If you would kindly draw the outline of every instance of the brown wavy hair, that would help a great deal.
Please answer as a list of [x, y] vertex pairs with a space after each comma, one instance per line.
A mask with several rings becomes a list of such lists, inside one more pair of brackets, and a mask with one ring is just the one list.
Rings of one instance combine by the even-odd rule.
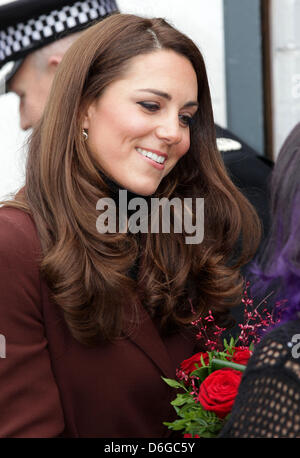
[[[58, 69], [42, 120], [33, 133], [30, 143], [25, 187], [7, 204], [29, 212], [35, 221], [42, 247], [41, 270], [51, 289], [55, 301], [62, 309], [71, 333], [81, 343], [92, 345], [100, 339], [111, 340], [123, 335], [128, 324], [137, 322], [138, 304], [142, 305], [159, 324], [166, 333], [188, 324], [210, 309], [223, 318], [231, 306], [240, 302], [243, 282], [239, 272], [240, 266], [249, 261], [256, 249], [260, 238], [260, 224], [254, 209], [233, 184], [227, 174], [217, 147], [211, 101], [205, 66], [201, 53], [192, 41], [162, 19], [147, 19], [131, 15], [117, 14], [88, 29], [69, 49]], [[202, 244], [190, 245], [185, 243], [185, 234], [141, 234], [142, 241], [128, 233], [100, 234], [96, 228], [96, 220], [99, 215], [96, 209], [98, 199], [109, 195], [109, 188], [99, 171], [99, 166], [89, 152], [82, 135], [83, 114], [90, 103], [100, 96], [107, 86], [124, 75], [132, 58], [139, 55], [156, 52], [160, 48], [172, 50], [190, 60], [197, 75], [199, 108], [190, 132], [191, 141], [189, 151], [162, 181], [154, 195], [158, 197], [205, 197], [205, 235]], [[138, 262], [138, 274], [136, 280], [129, 275], [130, 269]]]

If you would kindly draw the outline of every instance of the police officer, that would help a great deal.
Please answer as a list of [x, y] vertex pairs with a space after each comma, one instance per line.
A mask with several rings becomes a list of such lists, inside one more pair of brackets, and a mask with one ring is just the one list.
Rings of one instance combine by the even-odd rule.
[[269, 188], [273, 166], [273, 162], [265, 157], [258, 154], [248, 145], [231, 132], [216, 125], [217, 146], [222, 155], [228, 172], [233, 182], [249, 200], [255, 208], [259, 216], [262, 223], [262, 237], [265, 238], [268, 232], [270, 223], [269, 218]]
[[[256, 210], [260, 219], [262, 226], [262, 240], [258, 251], [264, 250], [264, 243], [270, 227], [270, 220], [269, 207], [271, 174], [273, 169], [273, 162], [266, 158], [257, 154], [253, 149], [236, 136], [227, 130], [216, 125], [217, 145], [222, 155], [229, 175], [234, 183], [249, 200]], [[244, 323], [244, 303], [232, 309], [232, 315], [236, 322], [234, 328], [224, 333], [223, 337], [229, 339], [230, 336], [237, 337], [240, 333], [239, 323]], [[249, 279], [249, 267], [251, 267], [251, 262], [242, 268], [242, 274]], [[265, 297], [254, 297], [254, 304], [257, 305]], [[271, 310], [272, 305], [271, 301], [264, 306]]]
[[56, 69], [69, 46], [77, 39], [82, 30], [113, 13], [118, 12], [116, 0], [42, 0], [19, 0], [10, 2], [0, 6], [1, 23], [0, 28], [0, 68], [6, 64], [5, 81], [5, 92], [13, 91], [20, 97], [20, 121], [22, 130], [26, 130], [36, 125], [42, 114], [51, 86]]

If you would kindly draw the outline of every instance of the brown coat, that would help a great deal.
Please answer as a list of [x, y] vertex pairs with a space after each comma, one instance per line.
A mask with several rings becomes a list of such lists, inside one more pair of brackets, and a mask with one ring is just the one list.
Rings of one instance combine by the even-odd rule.
[[77, 342], [71, 335], [64, 320], [61, 310], [51, 299], [49, 290], [39, 271], [38, 260], [40, 253], [40, 245], [35, 226], [30, 216], [19, 210], [11, 208], [0, 208], [0, 332], [6, 339], [6, 358], [0, 358], [0, 437], [166, 437], [171, 433], [161, 422], [174, 419], [174, 410], [169, 404], [175, 393], [162, 381], [161, 376], [172, 378], [180, 361], [192, 355], [195, 343], [192, 337], [185, 332], [163, 339], [146, 312], [141, 310], [144, 320], [135, 335], [127, 339], [88, 348]]

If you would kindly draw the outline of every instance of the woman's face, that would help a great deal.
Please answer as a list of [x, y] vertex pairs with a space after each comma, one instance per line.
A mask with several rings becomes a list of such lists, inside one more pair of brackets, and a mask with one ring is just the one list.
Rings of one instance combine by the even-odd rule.
[[181, 157], [189, 151], [190, 141], [190, 122], [197, 109], [197, 97], [198, 91], [196, 74], [190, 61], [181, 55], [169, 50], [159, 50], [148, 54], [138, 56], [133, 58], [124, 77], [110, 84], [99, 98], [90, 105], [85, 116], [83, 127], [88, 130], [88, 147], [104, 172], [122, 187], [137, 194], [150, 195], [154, 193], [162, 180], [173, 168]]

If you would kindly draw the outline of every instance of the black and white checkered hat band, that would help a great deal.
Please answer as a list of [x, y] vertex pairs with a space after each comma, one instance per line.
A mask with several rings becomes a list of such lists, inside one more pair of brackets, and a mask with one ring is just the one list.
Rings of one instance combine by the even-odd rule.
[[43, 46], [57, 39], [61, 36], [75, 32], [91, 23], [107, 16], [118, 10], [115, 0], [85, 0], [76, 2], [71, 6], [65, 6], [60, 10], [54, 10], [22, 23], [17, 24], [0, 31], [0, 67], [10, 60], [15, 60], [26, 55], [33, 50]]

